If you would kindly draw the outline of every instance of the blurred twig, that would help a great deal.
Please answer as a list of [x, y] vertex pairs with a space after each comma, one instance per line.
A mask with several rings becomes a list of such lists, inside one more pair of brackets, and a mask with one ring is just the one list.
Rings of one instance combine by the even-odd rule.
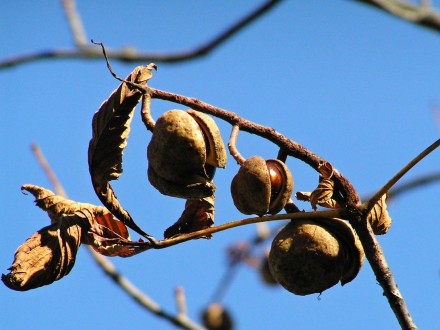
[[433, 143], [413, 159], [405, 166], [395, 175], [381, 188], [365, 203], [364, 202], [366, 213], [370, 212], [374, 206], [384, 194], [388, 192], [407, 172], [430, 153], [440, 146], [440, 139], [439, 139]]
[[[174, 315], [163, 310], [160, 305], [154, 301], [140, 290], [117, 270], [113, 263], [111, 262], [105, 257], [94, 251], [88, 244], [86, 247], [99, 267], [123, 290], [140, 305], [147, 310], [160, 317], [169, 321], [173, 324], [180, 328], [190, 330], [206, 330], [205, 328], [188, 319], [186, 312], [182, 314], [180, 310], [178, 315]], [[38, 162], [49, 179], [56, 193], [57, 194], [66, 198], [68, 198], [61, 184], [37, 144], [32, 144], [32, 150]]]
[[[207, 55], [239, 32], [275, 7], [278, 4], [283, 0], [268, 0], [228, 27], [223, 31], [206, 42], [189, 50], [167, 53], [151, 52], [141, 51], [131, 47], [127, 47], [119, 49], [108, 49], [107, 52], [110, 59], [126, 62], [138, 62], [175, 63], [190, 60]], [[103, 58], [101, 50], [92, 46], [85, 41], [86, 33], [79, 14], [76, 9], [76, 5], [74, 0], [63, 0], [62, 2], [65, 12], [73, 37], [76, 48], [70, 49], [53, 49], [37, 51], [25, 54], [16, 55], [6, 59], [0, 60], [0, 69], [3, 69], [22, 64], [45, 59], [85, 59], [89, 60]]]
[[394, 16], [435, 31], [440, 33], [440, 13], [430, 6], [428, 1], [422, 1], [420, 5], [415, 4], [408, 1], [400, 0], [354, 0], [362, 3], [373, 6]]

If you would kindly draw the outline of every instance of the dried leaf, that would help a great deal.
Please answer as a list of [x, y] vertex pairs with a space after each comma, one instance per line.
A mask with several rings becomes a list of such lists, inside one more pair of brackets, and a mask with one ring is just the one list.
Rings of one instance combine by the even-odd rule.
[[[136, 242], [130, 241], [128, 238], [128, 232], [124, 233], [119, 227], [115, 227], [116, 223], [123, 224], [119, 221], [115, 221], [110, 213], [93, 218], [95, 220], [90, 222], [90, 228], [83, 236], [82, 242], [85, 244], [91, 245], [94, 250], [102, 255], [109, 256], [129, 257], [151, 248], [151, 245], [142, 241]], [[126, 227], [124, 225], [125, 230], [126, 232]]]
[[322, 177], [322, 178], [326, 179], [330, 179], [333, 175], [334, 171], [333, 166], [328, 162], [323, 162], [318, 166], [318, 170]]
[[102, 255], [128, 257], [151, 248], [150, 242], [136, 242], [130, 241], [127, 227], [113, 216], [108, 210], [103, 207], [85, 203], [79, 203], [54, 194], [48, 189], [32, 185], [23, 185], [21, 189], [32, 193], [36, 198], [35, 203], [49, 214], [52, 224], [38, 231], [17, 249], [13, 264], [9, 269], [10, 273], [1, 277], [4, 284], [13, 290], [24, 291], [50, 284], [68, 274], [74, 265], [77, 251], [81, 243], [88, 244]]
[[59, 217], [65, 214], [73, 214], [78, 211], [87, 210], [94, 215], [99, 215], [109, 213], [107, 209], [101, 206], [96, 206], [91, 204], [85, 203], [80, 203], [55, 194], [51, 190], [35, 185], [26, 184], [21, 187], [21, 191], [26, 191], [32, 194], [35, 198], [35, 202], [38, 207], [47, 212], [53, 224]]
[[297, 200], [302, 201], [309, 202], [310, 200], [311, 193], [309, 192], [297, 192], [295, 195]]
[[[174, 224], [165, 231], [164, 236], [165, 238], [169, 238], [183, 234], [193, 232], [211, 227], [214, 223], [214, 196], [201, 199], [193, 200], [187, 200], [185, 205], [185, 209], [180, 217], [175, 224]], [[203, 238], [211, 238], [211, 235], [207, 235]]]
[[338, 208], [339, 206], [337, 201], [333, 198], [334, 194], [334, 181], [330, 179], [322, 179], [315, 190], [311, 193], [310, 197], [310, 201], [313, 209], [316, 210], [318, 205], [329, 208]]
[[82, 217], [83, 236], [81, 242], [92, 246], [98, 252], [107, 256], [116, 256], [127, 257], [146, 250], [149, 246], [148, 245], [136, 246], [126, 245], [137, 242], [130, 241], [130, 236], [127, 228], [122, 222], [115, 218], [106, 208], [86, 203], [79, 203], [54, 194], [50, 190], [34, 185], [23, 185], [21, 189], [32, 193], [36, 198], [36, 205], [49, 213], [52, 223], [59, 221], [59, 217], [66, 215], [76, 215]]
[[[118, 179], [122, 172], [122, 160], [123, 152], [127, 144], [127, 140], [130, 132], [130, 126], [134, 111], [142, 96], [142, 92], [130, 85], [124, 82], [118, 87], [100, 107], [93, 117], [92, 125], [93, 133], [89, 146], [88, 155], [89, 169], [91, 176], [93, 186], [97, 195], [103, 204], [117, 217], [128, 226], [143, 236], [148, 235], [138, 227], [128, 212], [122, 207], [114, 193], [109, 181]], [[152, 70], [155, 66], [151, 64], [145, 67], [143, 66], [136, 67], [132, 73], [125, 79], [128, 81], [146, 86], [146, 82], [152, 77]]]
[[377, 235], [381, 235], [386, 234], [392, 223], [392, 220], [388, 213], [387, 208], [386, 202], [387, 194], [384, 194], [374, 206], [368, 215], [367, 220], [369, 221], [373, 231]]
[[2, 274], [2, 280], [6, 286], [13, 290], [24, 291], [50, 284], [68, 274], [74, 265], [76, 254], [80, 245], [80, 240], [82, 231], [81, 224], [82, 219], [74, 215], [62, 217], [57, 221], [33, 234], [28, 240], [17, 249], [13, 264], [9, 269], [10, 273], [6, 275]]

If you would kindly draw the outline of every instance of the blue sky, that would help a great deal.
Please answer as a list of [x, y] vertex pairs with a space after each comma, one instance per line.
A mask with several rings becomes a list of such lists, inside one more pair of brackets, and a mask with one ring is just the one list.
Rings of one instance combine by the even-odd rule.
[[[440, 103], [440, 35], [413, 25], [352, 1], [313, 1], [287, 1], [204, 58], [180, 64], [161, 64], [150, 83], [155, 88], [194, 97], [237, 113], [248, 119], [274, 128], [328, 160], [350, 180], [362, 195], [373, 193], [411, 159], [440, 136], [432, 108]], [[91, 187], [87, 164], [87, 150], [93, 114], [118, 84], [110, 75], [103, 61], [57, 60], [31, 63], [0, 72], [3, 154], [0, 196], [4, 206], [0, 250], [1, 272], [6, 273], [16, 248], [38, 229], [48, 224], [49, 218], [33, 205], [33, 197], [21, 194], [20, 185], [30, 183], [52, 188], [30, 150], [30, 143], [38, 143], [71, 198], [78, 201], [100, 204]], [[357, 278], [345, 286], [335, 286], [321, 295], [295, 296], [282, 289], [264, 286], [255, 271], [245, 266], [240, 268], [222, 303], [231, 310], [238, 329], [272, 329], [285, 328], [318, 329], [397, 329], [398, 325], [367, 261]], [[49, 286], [21, 293], [0, 286], [0, 317], [2, 326], [9, 329], [32, 329], [122, 328], [173, 329], [171, 325], [143, 310], [110, 281], [94, 263], [85, 249], [81, 247], [74, 268], [67, 277]], [[200, 44], [249, 11], [256, 4], [249, 2], [184, 3], [179, 1], [157, 2], [132, 1], [129, 6], [107, 1], [79, 1], [78, 5], [89, 37], [103, 42], [110, 47], [132, 46], [144, 50], [167, 52], [188, 49]], [[440, 215], [438, 207], [439, 183], [403, 195], [388, 206], [394, 222], [388, 234], [379, 238], [387, 260], [416, 323], [421, 329], [439, 329], [440, 257], [439, 251]], [[227, 266], [227, 246], [255, 236], [255, 226], [246, 226], [216, 234], [211, 241], [197, 240], [163, 250], [146, 252], [131, 259], [111, 259], [125, 276], [169, 312], [175, 311], [174, 289], [178, 284], [185, 289], [189, 316], [195, 319], [210, 300]], [[114, 187], [121, 202], [142, 228], [160, 238], [163, 231], [180, 216], [185, 201], [162, 196], [149, 186], [146, 176], [146, 148], [151, 134], [145, 131], [137, 111], [124, 157], [124, 173]], [[1, 58], [35, 50], [72, 47], [72, 39], [60, 3], [55, 1], [43, 3], [12, 2], [0, 12]], [[227, 169], [217, 171], [216, 223], [220, 224], [243, 217], [234, 207], [229, 192], [230, 181], [239, 168], [230, 156]], [[276, 156], [277, 148], [251, 135], [240, 133], [238, 147], [245, 158], [257, 154], [268, 158]], [[287, 162], [295, 179], [295, 191], [311, 191], [317, 184], [317, 175], [301, 162], [290, 158]], [[402, 181], [439, 170], [440, 154], [438, 150], [425, 159]], [[153, 114], [156, 118], [164, 111], [183, 107], [166, 102], [152, 101]], [[125, 76], [137, 65], [112, 62], [113, 68], [121, 76]], [[217, 121], [226, 141], [230, 132], [230, 125]], [[300, 208], [308, 209], [308, 205], [298, 202]]]

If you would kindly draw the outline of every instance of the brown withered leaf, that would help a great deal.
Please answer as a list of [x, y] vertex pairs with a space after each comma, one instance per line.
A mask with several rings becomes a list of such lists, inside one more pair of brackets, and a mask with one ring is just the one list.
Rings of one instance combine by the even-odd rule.
[[392, 223], [392, 220], [388, 213], [386, 204], [387, 194], [384, 194], [377, 202], [369, 213], [367, 219], [370, 223], [371, 227], [373, 231], [376, 235], [382, 235], [387, 233]]
[[[114, 257], [114, 256], [125, 257], [129, 257], [144, 251], [150, 249], [151, 245], [141, 240], [138, 242], [133, 242], [128, 239], [128, 233], [125, 226], [119, 221], [115, 220], [112, 214], [109, 213], [94, 217], [94, 221], [90, 221], [90, 228], [83, 236], [82, 243], [91, 245], [94, 250], [102, 255]], [[122, 225], [125, 230], [122, 230], [118, 224]], [[137, 245], [132, 245], [136, 243]]]
[[59, 217], [66, 215], [75, 215], [82, 218], [83, 236], [82, 234], [81, 242], [92, 246], [97, 252], [107, 256], [113, 256], [128, 257], [143, 251], [150, 246], [144, 245], [140, 247], [136, 246], [126, 245], [127, 242], [132, 243], [127, 227], [120, 221], [113, 216], [106, 208], [86, 203], [81, 203], [56, 195], [50, 190], [34, 185], [23, 185], [22, 189], [33, 194], [36, 198], [35, 203], [42, 209], [48, 212], [52, 222], [59, 221]]
[[85, 203], [79, 203], [54, 194], [48, 189], [32, 185], [23, 185], [22, 189], [31, 193], [35, 196], [36, 205], [49, 213], [52, 224], [43, 228], [34, 234], [23, 244], [16, 251], [13, 265], [9, 268], [10, 273], [2, 276], [3, 283], [13, 290], [24, 291], [50, 284], [68, 274], [74, 265], [77, 251], [81, 243], [88, 244], [102, 255], [128, 257], [151, 248], [151, 243], [142, 241], [136, 242], [130, 241], [129, 233], [126, 226], [103, 207]]
[[[189, 233], [208, 228], [213, 226], [214, 222], [214, 196], [210, 196], [202, 199], [192, 200], [186, 200], [185, 208], [181, 216], [176, 223], [169, 227], [164, 233], [164, 238], [169, 238], [184, 234]], [[211, 239], [211, 235], [207, 235], [203, 238]]]
[[333, 175], [334, 171], [332, 164], [328, 162], [323, 162], [319, 164], [318, 169], [319, 173], [321, 174], [322, 178], [326, 179], [330, 179]]
[[307, 202], [311, 201], [310, 200], [310, 198], [311, 192], [296, 192], [295, 196], [297, 200]]
[[[109, 182], [119, 178], [122, 173], [122, 158], [130, 131], [130, 126], [134, 111], [142, 96], [142, 92], [138, 89], [123, 82], [109, 97], [100, 107], [93, 117], [92, 126], [93, 133], [92, 138], [89, 144], [88, 156], [89, 170], [95, 192], [103, 204], [118, 218], [128, 226], [143, 236], [148, 235], [138, 227], [128, 212], [122, 206], [119, 202]], [[152, 69], [156, 67], [153, 63], [147, 66], [139, 66], [135, 68], [133, 72], [129, 74], [125, 81], [127, 81], [146, 86], [147, 81], [152, 77]]]
[[333, 198], [334, 194], [334, 181], [330, 179], [323, 178], [319, 183], [317, 187], [310, 195], [310, 200], [312, 208], [316, 210], [318, 205], [329, 208], [338, 208], [339, 206], [337, 201]]
[[76, 254], [80, 244], [82, 230], [80, 220], [75, 216], [62, 216], [60, 219], [49, 226], [43, 228], [34, 234], [23, 244], [16, 251], [13, 264], [9, 269], [10, 273], [2, 276], [2, 280], [5, 285], [11, 289], [19, 291], [24, 291], [50, 284], [68, 274], [74, 265]]
[[50, 190], [39, 186], [28, 184], [26, 184], [21, 187], [21, 191], [26, 191], [32, 194], [35, 198], [35, 204], [43, 210], [47, 212], [50, 218], [52, 223], [58, 220], [59, 217], [65, 214], [73, 214], [78, 211], [87, 210], [91, 211], [94, 215], [98, 215], [108, 213], [110, 212], [107, 209], [101, 206], [97, 206], [87, 203], [83, 203], [77, 202], [55, 194]]

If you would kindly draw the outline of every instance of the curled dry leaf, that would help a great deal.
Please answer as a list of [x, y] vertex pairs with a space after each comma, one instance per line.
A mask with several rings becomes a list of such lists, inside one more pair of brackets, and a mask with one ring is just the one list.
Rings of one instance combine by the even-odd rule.
[[372, 210], [368, 213], [367, 220], [369, 221], [373, 231], [377, 235], [386, 234], [392, 223], [392, 220], [388, 213], [386, 204], [387, 194], [384, 194], [374, 206]]
[[311, 202], [312, 207], [315, 211], [317, 209], [317, 205], [329, 208], [338, 208], [339, 206], [338, 202], [333, 198], [334, 194], [334, 182], [331, 180], [323, 179], [319, 184], [317, 188], [312, 192], [296, 192], [296, 199], [300, 201]]
[[43, 228], [34, 234], [23, 244], [16, 251], [13, 265], [9, 268], [10, 273], [2, 276], [2, 280], [6, 286], [15, 290], [24, 291], [50, 284], [68, 274], [74, 265], [77, 251], [81, 243], [88, 244], [102, 255], [128, 257], [150, 248], [150, 244], [143, 242], [131, 242], [126, 226], [103, 207], [85, 203], [79, 203], [54, 194], [48, 189], [32, 185], [24, 185], [21, 189], [32, 193], [35, 197], [36, 205], [47, 212], [51, 219], [51, 225]]
[[326, 179], [330, 179], [333, 175], [334, 171], [332, 164], [328, 162], [323, 162], [318, 166], [318, 170], [322, 177], [322, 178]]
[[[122, 207], [114, 193], [109, 181], [118, 179], [122, 172], [122, 160], [123, 152], [127, 144], [127, 140], [130, 132], [130, 126], [134, 111], [142, 96], [142, 91], [127, 83], [123, 82], [109, 97], [100, 107], [93, 117], [92, 125], [93, 133], [92, 138], [89, 144], [88, 156], [89, 168], [94, 189], [101, 202], [117, 217], [128, 226], [140, 234], [145, 236], [149, 236], [138, 227], [128, 212]], [[134, 70], [126, 79], [126, 81], [145, 86], [147, 81], [152, 77], [152, 69], [157, 67], [153, 64], [146, 66], [138, 66]]]
[[[164, 238], [169, 238], [184, 234], [193, 232], [211, 227], [214, 223], [214, 196], [210, 196], [202, 199], [192, 200], [186, 200], [185, 208], [181, 216], [176, 223], [169, 227], [164, 233]], [[211, 235], [207, 235], [202, 238], [211, 238]]]
[[[81, 203], [56, 195], [50, 190], [34, 185], [23, 185], [22, 190], [28, 191], [34, 195], [36, 205], [48, 212], [52, 222], [58, 221], [64, 215], [76, 215], [82, 218], [83, 233], [81, 242], [92, 246], [98, 252], [107, 256], [113, 256], [128, 257], [143, 251], [150, 247], [142, 242], [136, 242], [130, 241], [130, 236], [127, 228], [122, 222], [115, 218], [106, 208], [86, 203]], [[125, 243], [138, 243], [142, 246], [136, 246], [128, 245]]]
[[62, 196], [56, 195], [50, 190], [39, 186], [28, 184], [26, 184], [21, 187], [21, 191], [26, 191], [32, 194], [35, 198], [35, 204], [43, 210], [47, 212], [50, 218], [52, 223], [58, 220], [59, 217], [65, 214], [73, 214], [78, 211], [87, 210], [93, 210], [93, 214], [97, 214], [110, 213], [106, 208], [86, 203], [80, 203], [66, 198]]
[[5, 285], [11, 289], [19, 291], [24, 291], [50, 284], [68, 274], [74, 265], [76, 254], [80, 244], [82, 230], [81, 225], [81, 219], [76, 216], [64, 216], [49, 226], [43, 228], [34, 234], [23, 244], [16, 251], [13, 264], [9, 269], [10, 273], [6, 275], [2, 274], [2, 280]]
[[330, 179], [323, 178], [320, 182], [317, 187], [310, 195], [310, 201], [313, 209], [316, 210], [318, 205], [329, 208], [338, 208], [339, 206], [337, 201], [333, 198], [334, 194], [334, 181]]

